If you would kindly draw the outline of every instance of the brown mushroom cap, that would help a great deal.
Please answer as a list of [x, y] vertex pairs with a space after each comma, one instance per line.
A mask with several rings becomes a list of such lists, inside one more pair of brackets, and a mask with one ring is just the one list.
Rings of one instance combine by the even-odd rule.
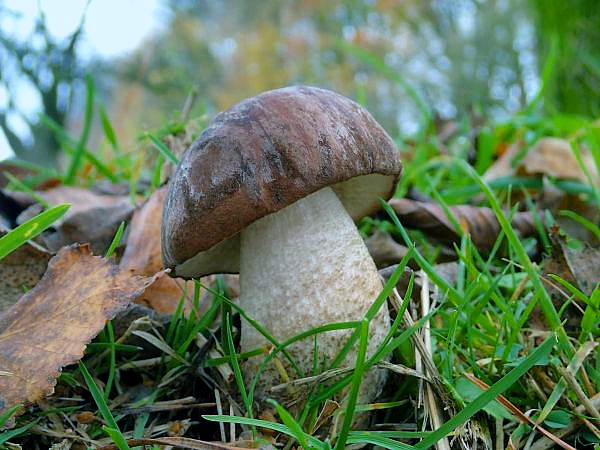
[[[174, 268], [198, 254], [234, 236], [248, 225], [261, 217], [278, 211], [311, 193], [327, 186], [332, 187], [352, 217], [356, 220], [378, 208], [378, 197], [390, 198], [402, 168], [394, 142], [367, 110], [351, 100], [334, 92], [314, 87], [298, 86], [273, 90], [243, 101], [218, 115], [184, 154], [171, 179], [164, 211], [161, 237], [163, 258], [166, 267]], [[193, 276], [208, 274], [200, 272]]]

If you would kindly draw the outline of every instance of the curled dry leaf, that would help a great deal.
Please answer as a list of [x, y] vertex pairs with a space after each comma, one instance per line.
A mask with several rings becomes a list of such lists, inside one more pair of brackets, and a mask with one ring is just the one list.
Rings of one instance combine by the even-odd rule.
[[[539, 140], [518, 164], [516, 168], [517, 175], [542, 176], [548, 176], [563, 179], [572, 179], [580, 181], [584, 183], [588, 183], [587, 177], [578, 163], [570, 143], [563, 139], [547, 137]], [[585, 149], [581, 149], [582, 159], [584, 164], [590, 172], [594, 184], [600, 185], [597, 170], [592, 158], [590, 152]]]
[[[460, 240], [460, 236], [442, 208], [438, 204], [427, 203], [405, 199], [391, 199], [389, 202], [402, 224], [410, 228], [416, 228], [438, 240], [454, 242]], [[501, 228], [499, 223], [493, 211], [489, 208], [466, 205], [455, 205], [448, 208], [463, 229], [469, 233], [474, 244], [481, 250], [491, 249], [498, 238]], [[516, 232], [523, 238], [535, 235], [536, 231], [533, 215], [529, 212], [518, 212], [513, 216], [512, 225]]]
[[[166, 194], [166, 185], [152, 193], [145, 204], [136, 210], [131, 221], [128, 240], [120, 265], [124, 269], [133, 274], [151, 276], [163, 269], [161, 254], [160, 230], [161, 226], [162, 212]], [[191, 308], [194, 291], [193, 283], [186, 284], [184, 280], [172, 278], [162, 272], [155, 280], [140, 296], [137, 301], [159, 312], [170, 313], [174, 312], [182, 295], [185, 295], [185, 303], [186, 309]]]
[[[585, 174], [578, 162], [570, 142], [559, 138], [546, 137], [541, 139], [532, 146], [521, 160], [517, 160], [522, 150], [520, 143], [513, 144], [486, 172], [483, 177], [487, 181], [502, 177], [508, 177], [512, 176], [539, 179], [543, 181], [539, 189], [529, 189], [528, 194], [536, 203], [538, 208], [547, 210], [554, 214], [558, 223], [573, 237], [588, 242], [597, 240], [593, 233], [578, 222], [570, 218], [555, 214], [561, 210], [568, 210], [574, 212], [595, 224], [600, 219], [600, 213], [597, 207], [593, 205], [582, 196], [576, 193], [568, 192], [556, 186], [550, 179], [579, 181], [584, 184], [592, 184], [600, 187], [600, 177], [592, 155], [589, 150], [582, 146], [579, 147], [582, 163], [589, 173], [590, 179]], [[510, 198], [514, 201], [523, 201], [523, 196], [519, 190], [515, 190]]]
[[93, 256], [87, 246], [72, 246], [60, 250], [56, 256], [50, 260], [47, 270], [41, 281], [15, 304], [0, 316], [0, 367], [2, 371], [0, 378], [0, 412], [18, 403], [35, 401], [53, 392], [57, 377], [63, 367], [80, 359], [88, 342], [103, 328], [106, 322], [138, 296], [153, 279], [134, 276], [102, 258]]
[[372, 235], [365, 239], [368, 250], [378, 269], [392, 265], [397, 263], [407, 254], [407, 248], [399, 244], [391, 237], [389, 233], [377, 229]]
[[4, 188], [9, 184], [10, 180], [6, 175], [6, 172], [16, 178], [21, 179], [31, 175], [33, 175], [33, 171], [11, 164], [11, 161], [7, 160], [0, 162], [0, 188]]
[[[38, 178], [41, 174], [36, 171], [17, 165], [16, 161], [7, 159], [0, 162], [0, 188], [4, 188], [11, 182], [9, 175], [20, 180], [24, 180], [28, 178]], [[35, 189], [41, 190], [56, 186], [60, 184], [60, 180], [57, 178], [47, 178], [45, 176], [43, 180], [30, 180], [35, 182]], [[9, 176], [5, 176], [8, 172]]]
[[[42, 277], [47, 267], [48, 262], [52, 255], [40, 246], [32, 242], [28, 242], [0, 260], [0, 314], [9, 307], [18, 301], [24, 292], [34, 287]], [[5, 232], [0, 232], [1, 236]]]
[[160, 229], [162, 218], [162, 211], [165, 199], [167, 186], [163, 186], [155, 191], [141, 207], [134, 212], [129, 228], [129, 234], [125, 250], [120, 265], [124, 268], [132, 271], [137, 274], [150, 275], [162, 270], [163, 266], [161, 256]]
[[600, 273], [597, 268], [600, 266], [600, 249], [591, 247], [584, 243], [582, 248], [578, 249], [573, 249], [569, 247], [566, 241], [565, 236], [560, 234], [558, 227], [552, 227], [549, 234], [551, 245], [552, 254], [544, 263], [543, 269], [545, 274], [555, 274], [572, 284], [582, 291], [586, 295], [590, 296], [593, 290], [600, 280]]
[[[511, 146], [488, 169], [482, 178], [488, 181], [496, 178], [516, 175], [534, 177], [546, 176], [565, 180], [569, 179], [578, 180], [584, 183], [589, 182], [578, 163], [570, 143], [566, 140], [552, 137], [545, 137], [536, 142], [521, 160], [515, 161], [523, 149], [518, 143]], [[596, 185], [600, 185], [598, 173], [591, 154], [586, 148], [580, 148], [583, 163], [590, 172], [593, 181]]]
[[[600, 264], [600, 249], [592, 247], [583, 242], [583, 248], [575, 249], [569, 247], [562, 229], [556, 225], [551, 227], [548, 234], [551, 246], [551, 253], [543, 262], [543, 272], [547, 281], [548, 291], [557, 310], [562, 312], [561, 318], [567, 331], [580, 330], [583, 313], [587, 306], [579, 297], [573, 296], [571, 292], [557, 281], [549, 279], [548, 275], [554, 275], [574, 286], [586, 296], [590, 296], [600, 281], [598, 268]], [[532, 322], [534, 326], [543, 329], [548, 329], [548, 324], [538, 306], [532, 315]]]
[[[42, 234], [42, 239], [45, 245], [49, 250], [54, 252], [66, 245], [77, 243], [89, 243], [95, 253], [101, 254], [105, 252], [121, 222], [129, 219], [134, 209], [129, 196], [119, 195], [120, 196], [98, 194], [88, 189], [66, 186], [62, 186], [50, 190], [38, 192], [51, 206], [63, 203], [70, 203], [71, 207], [64, 217], [54, 225], [54, 231], [47, 231]], [[42, 205], [36, 204], [28, 208], [19, 216], [18, 221], [22, 223], [42, 211]]]

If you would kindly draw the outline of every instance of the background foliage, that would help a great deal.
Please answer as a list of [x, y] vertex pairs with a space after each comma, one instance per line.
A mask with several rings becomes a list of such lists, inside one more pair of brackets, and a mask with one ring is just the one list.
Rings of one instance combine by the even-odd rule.
[[[550, 57], [561, 61], [545, 89], [543, 107], [562, 113], [596, 115], [600, 73], [600, 51], [597, 47], [600, 6], [594, 0], [578, 0], [573, 2], [506, 0], [431, 0], [422, 2], [385, 0], [305, 1], [180, 1], [164, 0], [166, 25], [162, 31], [148, 38], [131, 54], [109, 61], [83, 60], [78, 53], [81, 28], [62, 41], [49, 34], [42, 11], [31, 35], [23, 41], [3, 28], [0, 35], [0, 126], [18, 157], [46, 165], [55, 165], [62, 147], [47, 125], [48, 121], [77, 128], [84, 98], [83, 73], [91, 73], [98, 88], [96, 93], [107, 106], [121, 141], [131, 144], [141, 130], [158, 125], [180, 110], [190, 92], [197, 94], [196, 113], [215, 113], [246, 97], [271, 88], [300, 83], [313, 84], [331, 88], [361, 101], [393, 136], [414, 133], [430, 124], [457, 118], [501, 118], [525, 107], [534, 97], [540, 85], [544, 62]], [[24, 80], [39, 96], [41, 117], [23, 112], [15, 82]], [[12, 13], [0, 4], [0, 13], [8, 19]]]

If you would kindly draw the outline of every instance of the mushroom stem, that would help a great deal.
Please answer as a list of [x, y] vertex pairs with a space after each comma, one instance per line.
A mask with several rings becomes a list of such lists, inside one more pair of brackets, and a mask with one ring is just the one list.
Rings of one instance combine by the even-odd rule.
[[[324, 324], [361, 319], [383, 288], [375, 265], [352, 220], [331, 188], [324, 188], [274, 213], [257, 220], [241, 232], [240, 271], [240, 306], [280, 342], [307, 330]], [[323, 332], [317, 336], [318, 361], [314, 361], [314, 337], [296, 343], [287, 349], [306, 376], [312, 375], [315, 366], [319, 372], [326, 368], [347, 341], [351, 330]], [[370, 325], [368, 356], [372, 354], [389, 329], [387, 305], [385, 303]], [[255, 398], [260, 401], [273, 396], [267, 389], [284, 382], [273, 365], [266, 369], [257, 386]], [[383, 383], [384, 372], [373, 368], [363, 382], [361, 401], [371, 401], [379, 392]], [[247, 351], [265, 345], [266, 341], [249, 323], [243, 322], [241, 349]], [[246, 362], [243, 370], [248, 381], [254, 376], [263, 358], [254, 356]], [[280, 359], [292, 380], [298, 377], [282, 355]], [[342, 365], [353, 367], [356, 354], [354, 348]]]

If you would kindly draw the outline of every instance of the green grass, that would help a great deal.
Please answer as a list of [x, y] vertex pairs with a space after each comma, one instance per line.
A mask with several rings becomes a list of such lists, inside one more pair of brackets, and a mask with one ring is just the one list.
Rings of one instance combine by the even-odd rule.
[[[539, 112], [540, 95], [531, 108], [499, 124], [487, 123], [482, 127], [474, 162], [466, 163], [469, 123], [463, 124], [461, 134], [446, 144], [447, 152], [442, 154], [430, 125], [430, 111], [403, 79], [397, 78], [421, 110], [422, 129], [410, 147], [400, 143], [406, 156], [405, 173], [396, 195], [404, 195], [410, 186], [433, 198], [447, 213], [452, 204], [469, 203], [491, 207], [502, 229], [492, 249], [479, 251], [456, 218], [450, 218], [460, 237], [451, 247], [455, 257], [456, 278], [445, 279], [439, 261], [441, 244], [430, 239], [423, 232], [407, 229], [387, 204], [381, 204], [385, 214], [361, 222], [362, 233], [383, 229], [409, 249], [365, 316], [352, 321], [326, 324], [281, 341], [230, 298], [227, 284], [221, 276], [208, 285], [193, 280], [194, 292], [191, 309], [184, 309], [183, 298], [175, 312], [166, 318], [145, 316], [129, 324], [130, 329], [124, 332], [111, 322], [90, 345], [79, 366], [66, 368], [58, 381], [57, 396], [48, 398], [44, 409], [32, 407], [16, 418], [15, 426], [0, 433], [0, 448], [8, 448], [7, 442], [48, 447], [60, 440], [46, 431], [58, 423], [76, 428], [80, 442], [87, 446], [115, 444], [119, 449], [129, 448], [128, 440], [167, 434], [176, 423], [187, 430], [186, 436], [205, 441], [230, 440], [228, 424], [236, 424], [235, 433], [264, 444], [273, 439], [287, 449], [294, 447], [336, 450], [355, 444], [369, 444], [391, 449], [426, 449], [445, 439], [454, 439], [474, 422], [506, 445], [510, 438], [518, 449], [528, 440], [541, 438], [505, 401], [554, 434], [581, 416], [598, 426], [598, 420], [583, 405], [600, 390], [600, 360], [595, 349], [600, 342], [600, 287], [596, 284], [589, 293], [558, 275], [545, 275], [540, 267], [550, 242], [541, 221], [550, 213], [538, 211], [540, 238], [524, 242], [509, 222], [515, 212], [536, 208], [535, 191], [547, 185], [581, 200], [592, 209], [599, 206], [598, 188], [588, 183], [509, 176], [486, 182], [480, 177], [497, 156], [498, 147], [524, 141], [525, 148], [544, 135], [565, 136], [575, 149], [587, 147], [600, 168], [600, 133], [597, 121], [561, 116], [546, 117]], [[69, 161], [62, 182], [87, 186], [100, 179], [129, 183], [133, 197], [142, 179], [149, 180], [146, 195], [161, 185], [163, 162], [178, 160], [162, 139], [170, 132], [181, 132], [185, 125], [143, 134], [140, 154], [122, 149], [104, 108], [94, 103], [94, 87], [89, 85], [84, 121], [89, 125], [97, 109], [106, 146], [99, 155], [88, 150], [89, 129], [75, 139], [56, 129]], [[289, 362], [291, 376], [338, 374], [335, 382], [312, 390], [299, 410], [271, 401], [276, 421], [267, 420], [256, 406], [255, 391], [261, 370], [277, 359]], [[319, 334], [345, 330], [350, 337], [338, 354], [324, 365], [315, 364], [313, 374], [302, 374], [288, 348], [303, 338], [314, 342], [317, 356]], [[68, 206], [62, 205], [48, 210], [0, 238], [0, 259], [43, 231], [63, 215]], [[386, 367], [390, 379], [380, 403], [360, 404], [358, 392], [363, 375], [375, 366]], [[396, 308], [388, 334], [373, 354], [367, 355], [369, 322], [388, 300]], [[242, 319], [262, 335], [271, 348], [239, 353], [239, 324]], [[348, 392], [346, 402], [328, 415], [334, 425], [326, 434], [314, 430], [325, 407], [342, 391]], [[575, 432], [563, 439], [571, 445], [600, 445], [600, 440], [579, 422]], [[598, 224], [576, 212], [564, 209], [555, 215], [571, 219], [598, 239]], [[263, 355], [264, 360], [254, 380], [246, 381], [242, 374], [244, 358]], [[370, 414], [376, 426], [363, 430], [352, 429], [352, 418], [357, 412]], [[421, 268], [422, 274], [411, 273], [407, 290], [396, 295], [394, 288], [408, 266]], [[105, 255], [115, 260], [127, 226], [121, 225]], [[354, 49], [346, 49], [359, 59], [385, 73], [383, 63]], [[580, 307], [576, 329], [565, 326], [574, 302]], [[33, 188], [26, 180], [13, 180], [13, 188], [28, 192]], [[353, 348], [358, 349], [352, 371], [343, 367]], [[75, 417], [90, 412], [95, 419], [84, 427]], [[488, 389], [475, 388], [465, 375], [489, 385]], [[0, 415], [0, 424], [9, 422], [17, 408]], [[420, 290], [425, 276], [437, 294]], [[431, 393], [435, 404], [419, 403], [419, 399]], [[562, 288], [562, 297], [549, 289], [550, 283]], [[426, 417], [439, 418], [439, 426], [433, 427]], [[40, 176], [50, 178], [58, 174], [40, 171]], [[551, 66], [545, 67], [544, 77], [550, 77]], [[516, 205], [516, 196], [526, 200]], [[585, 174], [591, 180], [591, 167]]]
[[48, 209], [27, 221], [0, 237], [0, 259], [4, 258], [25, 243], [39, 235], [64, 215], [71, 205], [63, 204]]

